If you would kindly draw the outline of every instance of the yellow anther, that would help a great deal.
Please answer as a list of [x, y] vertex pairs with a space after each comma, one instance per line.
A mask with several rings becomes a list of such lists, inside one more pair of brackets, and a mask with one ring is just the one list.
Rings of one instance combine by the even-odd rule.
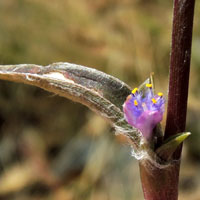
[[160, 92], [159, 91], [158, 96], [162, 97], [163, 95], [164, 94]]
[[153, 98], [152, 99], [153, 104], [156, 104], [157, 102], [157, 100]]
[[137, 100], [134, 100], [134, 105], [137, 106], [138, 106], [138, 104]]
[[148, 88], [152, 88], [152, 84], [146, 84], [147, 89]]
[[135, 94], [138, 90], [138, 88], [134, 88], [132, 91], [132, 94]]

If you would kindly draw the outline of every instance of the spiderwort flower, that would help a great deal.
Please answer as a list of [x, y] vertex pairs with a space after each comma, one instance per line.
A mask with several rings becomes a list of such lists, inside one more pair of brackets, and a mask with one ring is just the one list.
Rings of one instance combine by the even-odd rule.
[[138, 88], [133, 89], [132, 92], [127, 98], [123, 106], [124, 115], [127, 122], [132, 126], [140, 130], [146, 140], [151, 140], [153, 136], [152, 133], [155, 126], [162, 120], [164, 111], [164, 105], [165, 101], [162, 93], [157, 93], [159, 94], [154, 95], [152, 88], [152, 84], [146, 84], [147, 89], [144, 95], [140, 92], [139, 92]]

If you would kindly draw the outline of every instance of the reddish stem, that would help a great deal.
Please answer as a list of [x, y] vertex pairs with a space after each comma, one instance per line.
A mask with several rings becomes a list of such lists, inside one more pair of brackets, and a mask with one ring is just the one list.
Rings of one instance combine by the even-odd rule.
[[175, 162], [172, 164], [163, 168], [159, 166], [160, 165], [156, 166], [148, 160], [143, 160], [145, 161], [140, 162], [140, 173], [141, 177], [144, 196], [145, 200], [177, 200], [178, 194], [178, 189], [177, 191], [178, 184], [177, 180], [178, 180], [177, 174], [174, 174], [174, 170], [175, 171], [180, 168], [179, 167], [179, 162]]
[[165, 133], [165, 138], [166, 138], [177, 133], [185, 131], [186, 116], [187, 108], [188, 89], [189, 81], [190, 64], [192, 36], [193, 22], [194, 8], [195, 0], [174, 0], [174, 9], [173, 26], [172, 39], [171, 60], [170, 64], [169, 85], [168, 104], [167, 115], [167, 119]]
[[[173, 25], [172, 39], [171, 60], [170, 64], [169, 87], [168, 102], [167, 117], [165, 133], [165, 139], [177, 133], [185, 131], [187, 104], [188, 93], [189, 77], [190, 68], [191, 46], [192, 38], [193, 20], [195, 0], [174, 0]], [[140, 162], [140, 171], [143, 190], [145, 199], [148, 200], [178, 200], [178, 186], [180, 165], [179, 162], [175, 163], [169, 168], [165, 168], [161, 169], [158, 167], [150, 165], [148, 160], [143, 160], [145, 161]], [[181, 151], [182, 147], [180, 146], [175, 153], [173, 159], [180, 159], [181, 155]]]

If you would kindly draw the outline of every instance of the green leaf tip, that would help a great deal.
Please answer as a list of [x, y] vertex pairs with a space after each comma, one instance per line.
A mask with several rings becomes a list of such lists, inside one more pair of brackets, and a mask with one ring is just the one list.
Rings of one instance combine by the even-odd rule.
[[169, 138], [165, 141], [163, 143], [156, 151], [157, 155], [161, 158], [167, 161], [168, 160], [170, 160], [173, 154], [176, 150], [179, 145], [190, 135], [192, 134], [189, 132], [182, 132], [184, 133], [180, 133], [173, 136]]

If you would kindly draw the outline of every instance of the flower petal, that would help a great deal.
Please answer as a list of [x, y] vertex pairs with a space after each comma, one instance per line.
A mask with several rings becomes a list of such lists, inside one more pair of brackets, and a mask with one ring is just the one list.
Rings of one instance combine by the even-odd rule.
[[132, 92], [132, 94], [128, 96], [123, 106], [124, 115], [127, 122], [132, 126], [139, 129], [142, 133], [145, 139], [150, 141], [153, 137], [153, 130], [156, 125], [162, 120], [164, 111], [164, 106], [165, 100], [162, 93], [158, 93], [157, 95], [154, 95], [152, 89], [151, 84], [147, 84], [146, 88], [147, 87], [148, 88], [144, 93], [146, 94], [141, 94], [136, 87]]

